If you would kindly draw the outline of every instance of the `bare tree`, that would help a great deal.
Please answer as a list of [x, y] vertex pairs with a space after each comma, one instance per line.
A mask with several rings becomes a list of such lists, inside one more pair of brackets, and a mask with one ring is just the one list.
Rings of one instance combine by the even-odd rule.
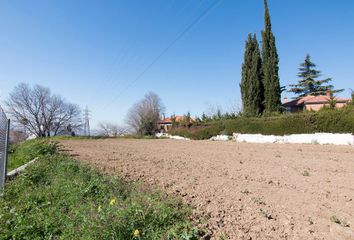
[[158, 122], [160, 119], [160, 117], [164, 111], [164, 107], [161, 100], [158, 95], [152, 92], [148, 92], [144, 97], [144, 98], [132, 106], [127, 115], [127, 119], [126, 121], [129, 126], [132, 127], [135, 132], [142, 135], [151, 135], [155, 133], [158, 127]]
[[81, 110], [77, 105], [68, 103], [61, 97], [57, 95], [52, 95], [49, 89], [42, 86], [36, 85], [32, 88], [27, 84], [21, 83], [11, 92], [9, 98], [5, 103], [9, 114], [13, 119], [15, 123], [23, 127], [31, 133], [39, 137], [61, 134], [65, 132], [72, 132], [76, 129], [81, 126], [81, 118], [80, 120]]
[[123, 127], [119, 126], [118, 124], [107, 122], [100, 122], [98, 125], [98, 131], [99, 135], [108, 136], [112, 136], [114, 137], [121, 136], [127, 133], [127, 130]]

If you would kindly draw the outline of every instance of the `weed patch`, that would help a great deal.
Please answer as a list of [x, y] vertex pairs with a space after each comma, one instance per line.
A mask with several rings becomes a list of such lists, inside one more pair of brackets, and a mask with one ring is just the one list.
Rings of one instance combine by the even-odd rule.
[[261, 209], [260, 210], [261, 215], [268, 219], [269, 220], [275, 219], [274, 218], [267, 210]]
[[310, 175], [309, 171], [305, 170], [302, 174], [302, 175], [307, 177], [310, 176]]
[[337, 216], [333, 215], [332, 215], [330, 219], [331, 222], [338, 224], [344, 227], [350, 227], [350, 226], [349, 222], [348, 224], [347, 221], [343, 220], [340, 220]]

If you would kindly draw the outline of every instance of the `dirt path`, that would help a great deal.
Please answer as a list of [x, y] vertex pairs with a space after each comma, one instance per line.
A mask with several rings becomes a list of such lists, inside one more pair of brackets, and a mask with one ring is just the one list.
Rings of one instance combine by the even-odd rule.
[[106, 140], [69, 140], [60, 142], [80, 160], [97, 166], [107, 171], [120, 174], [130, 179], [142, 179], [147, 182], [158, 186], [170, 192], [180, 195], [188, 202], [195, 206], [198, 212], [210, 217], [207, 224], [214, 238], [227, 235], [230, 239], [354, 239], [354, 148], [346, 146], [252, 144], [229, 142], [159, 140], [148, 140], [108, 139]]

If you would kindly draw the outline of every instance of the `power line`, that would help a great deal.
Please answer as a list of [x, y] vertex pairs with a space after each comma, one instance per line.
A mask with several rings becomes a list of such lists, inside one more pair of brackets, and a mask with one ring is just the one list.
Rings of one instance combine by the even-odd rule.
[[108, 107], [109, 105], [115, 101], [126, 91], [139, 80], [140, 80], [143, 75], [173, 46], [192, 28], [197, 24], [218, 5], [224, 0], [218, 0], [214, 2], [191, 23], [181, 32], [179, 33], [175, 39], [154, 58], [150, 64], [149, 63], [141, 73], [128, 84], [128, 86], [118, 93], [113, 100], [108, 103], [104, 108]]
[[[113, 80], [113, 68], [117, 63], [124, 64], [118, 68], [118, 70], [119, 71], [114, 74], [120, 74], [124, 73], [126, 75], [129, 71], [127, 70], [129, 64], [129, 67], [134, 65], [131, 64], [138, 64], [138, 60], [140, 60], [141, 56], [137, 53], [135, 53], [139, 41], [138, 40], [132, 41], [134, 42], [130, 41], [127, 40], [125, 44], [130, 44], [129, 49], [127, 46], [125, 52], [123, 58], [122, 58], [118, 60], [118, 55], [117, 57], [113, 62], [111, 72], [110, 70], [111, 75], [107, 74], [106, 79], [107, 81], [103, 80], [103, 81], [107, 87], [106, 89], [114, 89], [114, 88], [116, 84]], [[172, 4], [173, 6], [173, 1], [166, 1], [167, 3], [167, 9], [171, 8]], [[165, 5], [160, 5], [162, 6], [158, 13], [160, 16], [163, 12], [164, 7], [165, 9]], [[129, 57], [130, 56], [126, 57], [130, 51], [133, 55]], [[102, 93], [103, 88], [100, 88], [100, 89]], [[123, 72], [122, 69], [126, 69]]]

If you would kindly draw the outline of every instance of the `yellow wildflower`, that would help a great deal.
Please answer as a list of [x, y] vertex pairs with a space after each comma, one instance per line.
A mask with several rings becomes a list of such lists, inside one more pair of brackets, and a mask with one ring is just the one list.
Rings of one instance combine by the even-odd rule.
[[139, 237], [140, 232], [138, 231], [140, 230], [136, 229], [134, 231], [134, 237]]
[[102, 211], [102, 207], [103, 206], [99, 205], [97, 210], [99, 211], [97, 212], [101, 212]]
[[109, 204], [113, 206], [114, 205], [116, 204], [116, 198], [112, 198], [114, 199], [111, 199]]

